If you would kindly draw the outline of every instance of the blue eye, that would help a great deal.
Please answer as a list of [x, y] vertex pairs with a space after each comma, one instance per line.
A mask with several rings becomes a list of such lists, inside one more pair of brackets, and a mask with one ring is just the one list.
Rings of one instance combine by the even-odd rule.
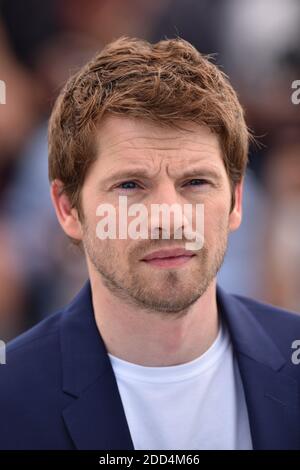
[[137, 183], [133, 181], [128, 181], [121, 183], [118, 187], [118, 188], [126, 190], [130, 190], [135, 189], [138, 187]]
[[190, 180], [187, 184], [193, 186], [199, 186], [204, 184], [208, 184], [208, 181], [204, 179], [194, 179]]

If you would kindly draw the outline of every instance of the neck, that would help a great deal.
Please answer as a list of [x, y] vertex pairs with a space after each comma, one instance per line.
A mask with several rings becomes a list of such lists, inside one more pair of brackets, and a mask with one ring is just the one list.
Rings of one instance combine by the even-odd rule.
[[218, 330], [218, 315], [216, 297], [216, 279], [211, 283], [205, 293], [181, 316], [160, 312], [150, 312], [126, 303], [115, 296], [104, 286], [98, 274], [90, 275], [92, 294], [92, 299], [96, 323], [107, 350], [111, 354], [126, 361], [140, 365], [153, 367], [177, 365], [191, 361], [202, 355], [211, 345], [217, 336]]

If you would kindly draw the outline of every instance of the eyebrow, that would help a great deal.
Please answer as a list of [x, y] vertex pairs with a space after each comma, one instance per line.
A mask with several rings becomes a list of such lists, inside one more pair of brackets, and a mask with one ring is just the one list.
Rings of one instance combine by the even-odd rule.
[[[107, 184], [113, 182], [117, 180], [124, 180], [130, 178], [145, 178], [150, 179], [155, 177], [155, 174], [151, 174], [145, 169], [133, 169], [129, 170], [121, 170], [114, 173], [105, 178], [102, 182]], [[221, 180], [221, 173], [217, 170], [205, 168], [195, 168], [193, 169], [187, 169], [183, 171], [180, 175], [178, 173], [178, 178], [184, 179], [189, 177], [202, 176], [209, 177], [217, 180]]]

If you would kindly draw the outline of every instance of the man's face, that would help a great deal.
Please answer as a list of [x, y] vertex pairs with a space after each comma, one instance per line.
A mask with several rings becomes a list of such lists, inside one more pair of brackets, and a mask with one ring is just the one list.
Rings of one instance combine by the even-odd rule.
[[[240, 222], [239, 208], [230, 213], [231, 199], [230, 183], [223, 162], [218, 138], [208, 128], [194, 124], [184, 124], [185, 130], [171, 129], [140, 120], [111, 116], [106, 118], [99, 129], [98, 150], [98, 157], [89, 170], [82, 189], [81, 199], [84, 218], [82, 226], [82, 240], [90, 270], [99, 274], [106, 287], [117, 296], [126, 302], [147, 310], [174, 313], [182, 312], [195, 302], [205, 291], [216, 275], [222, 263], [226, 249], [229, 230], [236, 229]], [[204, 204], [204, 244], [201, 249], [192, 251], [193, 255], [178, 262], [151, 262], [143, 260], [146, 255], [157, 250], [180, 247], [184, 248], [187, 241], [184, 234], [181, 239], [175, 239], [170, 226], [170, 239], [163, 239], [158, 225], [159, 239], [154, 239], [150, 236], [146, 239], [98, 239], [96, 229], [99, 218], [96, 214], [97, 207], [104, 203], [112, 205], [116, 211], [116, 222], [118, 227], [119, 196], [127, 196], [127, 207], [134, 203], [141, 203], [147, 208], [150, 221], [152, 204], [192, 204], [194, 217], [196, 204]]]

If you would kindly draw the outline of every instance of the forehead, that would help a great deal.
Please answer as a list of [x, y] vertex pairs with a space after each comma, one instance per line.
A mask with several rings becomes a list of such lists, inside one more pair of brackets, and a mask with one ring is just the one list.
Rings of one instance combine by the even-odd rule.
[[141, 164], [153, 166], [155, 164], [177, 166], [188, 165], [196, 163], [203, 163], [207, 165], [224, 168], [221, 148], [218, 136], [207, 127], [192, 122], [180, 124], [180, 129], [161, 125], [144, 120], [120, 116], [107, 116], [99, 127], [97, 135], [97, 165], [111, 168], [128, 165]]

